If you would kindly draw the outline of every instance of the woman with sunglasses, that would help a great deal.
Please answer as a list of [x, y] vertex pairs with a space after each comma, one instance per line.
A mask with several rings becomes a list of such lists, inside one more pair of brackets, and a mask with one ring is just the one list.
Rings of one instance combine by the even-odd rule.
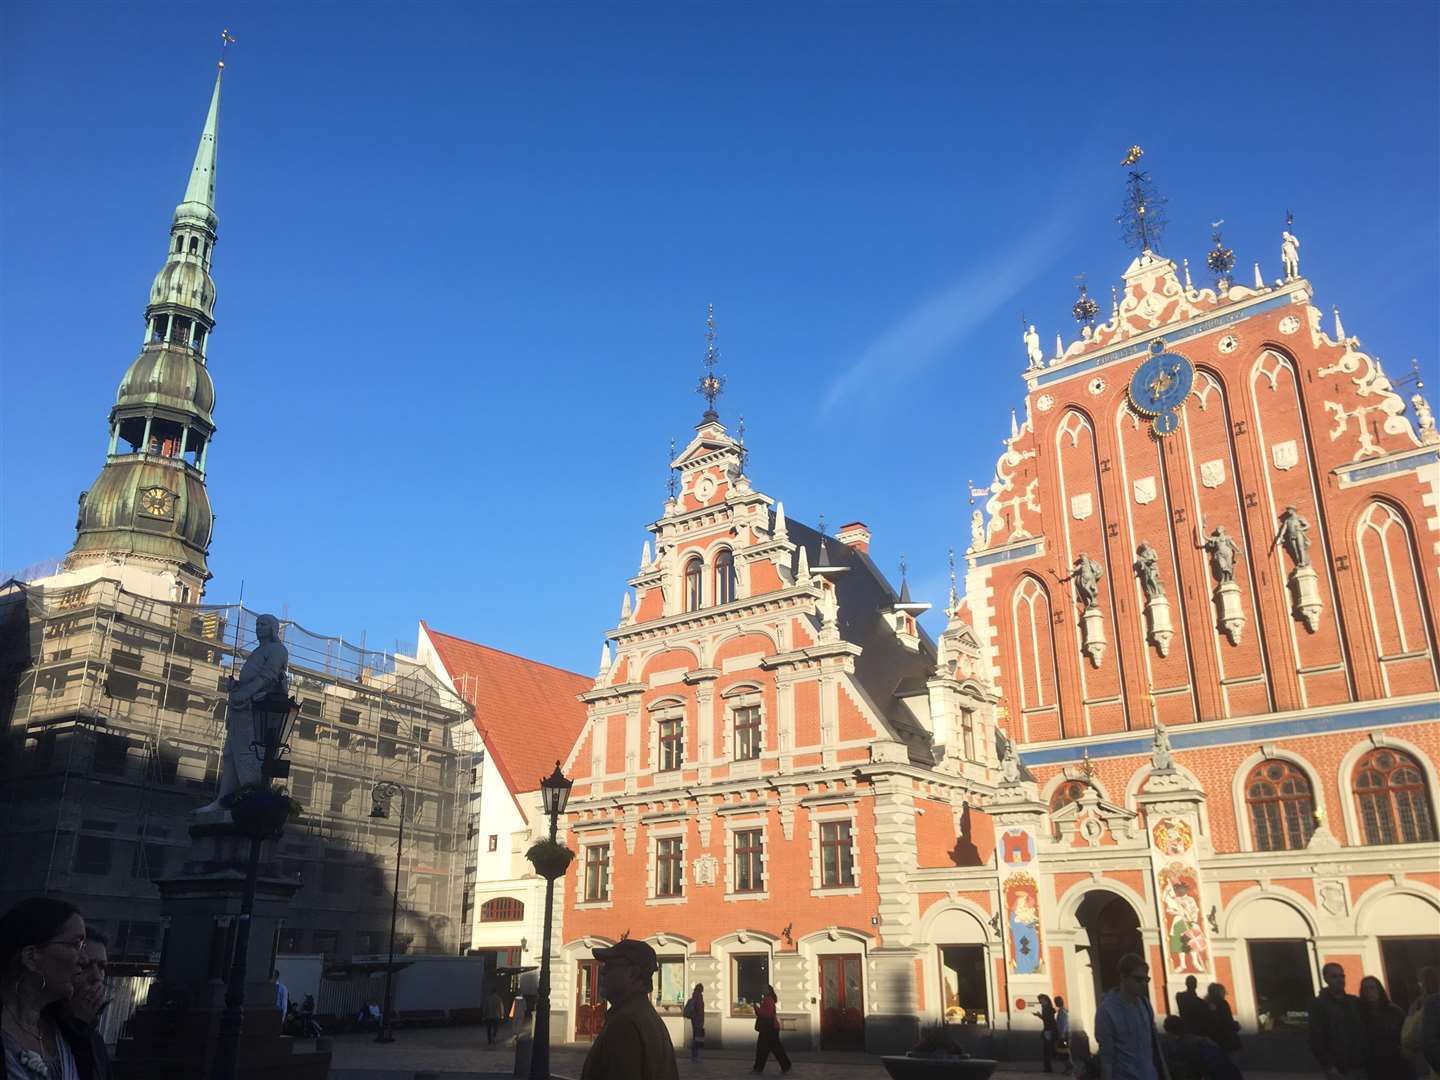
[[86, 929], [83, 917], [73, 905], [51, 898], [37, 897], [20, 901], [0, 918], [0, 1029], [6, 1080], [94, 1080], [93, 1058], [86, 1048], [72, 1046], [67, 1033], [58, 1021], [58, 1010], [73, 994], [84, 970]]

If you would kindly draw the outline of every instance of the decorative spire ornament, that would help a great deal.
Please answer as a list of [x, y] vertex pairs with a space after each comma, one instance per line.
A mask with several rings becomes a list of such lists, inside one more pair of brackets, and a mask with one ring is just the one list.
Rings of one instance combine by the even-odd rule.
[[1263, 290], [1265, 286], [1258, 259], [1254, 264], [1254, 286], [1256, 290]]
[[745, 474], [748, 458], [748, 452], [745, 438], [746, 432], [745, 419], [742, 413], [738, 418], [738, 428], [737, 432], [739, 451], [739, 466], [741, 474]]
[[1182, 260], [1185, 288], [1187, 292], [1193, 291], [1193, 286], [1188, 261], [1188, 256]]
[[1334, 319], [1335, 331], [1335, 338], [1337, 342], [1343, 344], [1346, 340], [1346, 336], [1337, 305], [1332, 307]]
[[623, 595], [621, 612], [620, 617], [620, 624], [623, 625], [629, 621], [632, 611], [631, 593], [627, 588]]
[[788, 541], [788, 530], [784, 510], [783, 501], [777, 501], [775, 511], [775, 524], [773, 532], [773, 538], [784, 541]]
[[1213, 247], [1206, 255], [1206, 265], [1217, 277], [1217, 287], [1222, 291], [1228, 291], [1230, 273], [1235, 265], [1235, 255], [1233, 250], [1224, 246], [1220, 229], [1224, 222], [1223, 218], [1212, 223], [1212, 237]]
[[1164, 209], [1167, 200], [1156, 192], [1150, 175], [1137, 167], [1144, 151], [1138, 144], [1131, 146], [1121, 164], [1128, 169], [1127, 194], [1121, 213], [1116, 220], [1121, 226], [1122, 235], [1128, 245], [1137, 248], [1142, 255], [1158, 250], [1160, 237], [1166, 224]]
[[953, 614], [958, 605], [958, 593], [955, 549], [951, 546], [948, 550], [949, 594], [948, 611]]
[[719, 353], [716, 344], [717, 335], [715, 327], [713, 304], [708, 305], [705, 337], [707, 345], [704, 360], [705, 371], [697, 386], [697, 392], [706, 399], [707, 407], [702, 418], [703, 422], [718, 422], [719, 416], [714, 404], [723, 391], [726, 379], [716, 371], [719, 360]]
[[642, 555], [640, 565], [640, 570], [643, 574], [653, 563], [650, 541], [647, 538], [644, 542], [642, 549]]
[[668, 499], [673, 502], [676, 496], [678, 485], [678, 474], [673, 464], [676, 453], [676, 439], [672, 436], [669, 443], [669, 455], [667, 459], [669, 466], [669, 474], [667, 483]]
[[1075, 277], [1078, 285], [1079, 297], [1072, 307], [1072, 313], [1077, 322], [1087, 327], [1092, 327], [1099, 310], [1097, 302], [1089, 296], [1086, 283], [1086, 275], [1082, 273]]

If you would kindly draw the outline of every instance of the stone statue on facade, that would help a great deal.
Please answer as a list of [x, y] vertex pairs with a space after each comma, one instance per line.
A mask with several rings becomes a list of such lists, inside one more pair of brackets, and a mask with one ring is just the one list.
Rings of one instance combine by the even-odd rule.
[[1074, 580], [1077, 600], [1084, 609], [1098, 607], [1098, 586], [1103, 574], [1103, 568], [1084, 552], [1080, 552], [1073, 565], [1071, 574], [1059, 579], [1061, 584]]
[[1019, 760], [1012, 741], [1006, 736], [1001, 761], [1001, 769], [1004, 782], [1008, 784], [1016, 784], [1020, 782], [1021, 777]]
[[260, 784], [262, 780], [260, 759], [254, 747], [255, 735], [252, 706], [259, 698], [287, 694], [288, 649], [278, 640], [279, 623], [275, 616], [266, 614], [256, 617], [255, 632], [258, 644], [246, 659], [229, 693], [219, 792], [215, 800], [196, 812], [205, 812], [223, 809], [230, 798], [243, 787]]
[[1238, 548], [1233, 539], [1228, 536], [1223, 525], [1217, 525], [1210, 535], [1199, 544], [1208, 553], [1212, 574], [1217, 584], [1222, 585], [1234, 583], [1234, 569]]
[[1307, 567], [1311, 564], [1308, 552], [1311, 541], [1308, 535], [1310, 525], [1298, 512], [1295, 506], [1291, 505], [1286, 507], [1280, 518], [1280, 527], [1271, 545], [1272, 549], [1278, 543], [1285, 548], [1296, 568]]
[[1174, 770], [1174, 763], [1172, 749], [1168, 730], [1157, 720], [1154, 726], [1154, 735], [1151, 754], [1152, 770], [1156, 772], [1170, 772]]
[[1028, 362], [1027, 370], [1032, 370], [1043, 366], [1043, 354], [1038, 333], [1034, 324], [1030, 324], [1023, 337]]
[[1146, 542], [1142, 542], [1137, 549], [1137, 560], [1133, 565], [1147, 602], [1165, 597], [1164, 587], [1160, 579], [1158, 555], [1154, 548]]
[[971, 524], [972, 546], [977, 549], [983, 547], [985, 540], [985, 534], [982, 511], [978, 509], [972, 511]]
[[1300, 241], [1287, 229], [1282, 232], [1282, 241], [1281, 252], [1284, 276], [1285, 280], [1293, 280], [1299, 276], [1299, 251]]
[[1432, 443], [1440, 440], [1440, 436], [1437, 432], [1436, 422], [1430, 405], [1423, 395], [1417, 391], [1410, 399], [1412, 408], [1416, 418], [1419, 437], [1423, 443]]

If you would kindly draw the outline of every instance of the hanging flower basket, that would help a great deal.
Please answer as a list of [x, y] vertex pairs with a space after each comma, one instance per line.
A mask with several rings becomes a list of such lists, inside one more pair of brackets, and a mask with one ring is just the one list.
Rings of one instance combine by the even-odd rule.
[[230, 803], [229, 808], [232, 820], [237, 828], [248, 836], [265, 838], [279, 835], [298, 807], [287, 795], [267, 787], [255, 786], [241, 789]]
[[527, 850], [526, 855], [538, 874], [548, 880], [553, 880], [563, 876], [574, 857], [574, 852], [562, 844], [548, 839], [543, 839], [536, 842]]

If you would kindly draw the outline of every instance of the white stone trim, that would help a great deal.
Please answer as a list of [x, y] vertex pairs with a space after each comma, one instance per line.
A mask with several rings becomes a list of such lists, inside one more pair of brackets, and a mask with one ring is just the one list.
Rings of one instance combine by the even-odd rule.
[[1300, 753], [1292, 748], [1280, 749], [1269, 743], [1263, 743], [1259, 749], [1244, 759], [1237, 767], [1231, 783], [1233, 809], [1237, 828], [1238, 850], [1242, 852], [1256, 852], [1253, 833], [1245, 795], [1246, 781], [1253, 769], [1264, 760], [1283, 760], [1296, 766], [1311, 781], [1314, 809], [1323, 809], [1328, 805], [1319, 771]]
[[1359, 759], [1371, 750], [1383, 747], [1403, 752], [1415, 760], [1425, 778], [1426, 791], [1429, 797], [1432, 816], [1440, 812], [1440, 786], [1437, 782], [1437, 768], [1423, 749], [1407, 740], [1397, 738], [1384, 729], [1371, 729], [1343, 755], [1337, 768], [1337, 788], [1340, 798], [1348, 846], [1404, 848], [1412, 845], [1366, 845], [1353, 789], [1352, 776]]

